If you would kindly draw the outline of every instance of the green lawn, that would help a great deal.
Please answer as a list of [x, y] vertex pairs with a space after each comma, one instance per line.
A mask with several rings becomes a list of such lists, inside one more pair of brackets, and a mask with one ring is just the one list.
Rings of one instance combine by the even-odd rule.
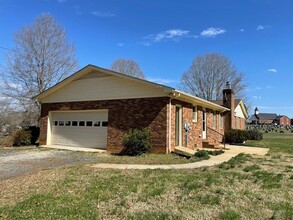
[[101, 163], [106, 163], [127, 164], [176, 164], [191, 163], [194, 162], [200, 161], [203, 159], [196, 157], [192, 157], [189, 159], [186, 158], [175, 154], [167, 154], [169, 155], [161, 154], [146, 154], [136, 157], [132, 156], [106, 155], [100, 158], [99, 161]]
[[293, 134], [264, 134], [264, 141], [249, 141], [248, 144], [260, 147], [271, 147], [269, 155], [262, 157], [254, 157], [242, 154], [221, 165], [213, 167], [189, 170], [105, 170], [93, 169], [87, 166], [69, 167], [50, 170], [44, 170], [38, 173], [0, 182], [0, 218], [17, 219], [258, 219], [293, 219]]

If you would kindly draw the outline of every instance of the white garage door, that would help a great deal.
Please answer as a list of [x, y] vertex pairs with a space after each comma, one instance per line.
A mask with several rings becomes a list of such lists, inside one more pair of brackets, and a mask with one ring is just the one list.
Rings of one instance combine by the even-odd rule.
[[72, 146], [93, 148], [97, 148], [106, 149], [107, 143], [108, 114], [108, 111], [97, 111], [93, 112], [51, 112], [51, 121], [52, 125], [51, 142], [52, 145], [59, 145]]

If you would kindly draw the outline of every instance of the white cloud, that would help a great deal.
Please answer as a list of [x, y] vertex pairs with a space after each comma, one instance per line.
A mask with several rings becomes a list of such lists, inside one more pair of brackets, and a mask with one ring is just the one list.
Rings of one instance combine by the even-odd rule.
[[259, 96], [253, 96], [251, 97], [258, 100], [262, 98]]
[[265, 27], [262, 25], [258, 25], [256, 29], [257, 30], [263, 30]]
[[63, 3], [67, 1], [68, 0], [58, 0], [59, 3]]
[[244, 29], [240, 29], [240, 32], [245, 32], [245, 30]]
[[259, 87], [254, 88], [257, 90], [261, 90], [263, 88]]
[[117, 16], [113, 13], [109, 12], [96, 11], [92, 11], [91, 14], [98, 17], [103, 17], [104, 18]]
[[256, 29], [258, 31], [263, 30], [271, 27], [268, 25], [258, 25]]
[[273, 88], [269, 85], [265, 87], [268, 89], [269, 89]]
[[124, 45], [124, 43], [118, 43], [117, 46], [119, 47], [123, 47]]
[[226, 30], [219, 28], [215, 28], [211, 27], [209, 28], [208, 28], [202, 31], [200, 34], [202, 37], [212, 37], [216, 36], [220, 34], [224, 34], [226, 31]]
[[277, 69], [273, 68], [267, 69], [268, 72], [272, 72], [277, 73]]
[[157, 42], [161, 41], [165, 39], [171, 39], [175, 40], [183, 37], [187, 37], [190, 31], [186, 30], [178, 29], [171, 29], [154, 35], [150, 35], [145, 38], [148, 39], [149, 39], [155, 42]]
[[168, 84], [173, 83], [177, 83], [180, 81], [170, 79], [158, 78], [147, 78], [148, 81], [154, 82], [160, 84]]

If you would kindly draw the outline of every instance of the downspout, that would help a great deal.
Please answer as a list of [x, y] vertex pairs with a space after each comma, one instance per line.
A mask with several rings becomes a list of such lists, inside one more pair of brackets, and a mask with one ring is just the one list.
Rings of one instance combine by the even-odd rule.
[[169, 112], [168, 117], [169, 115], [168, 124], [168, 153], [171, 153], [171, 117], [172, 119], [171, 114], [172, 111], [171, 110], [172, 105], [171, 104], [171, 97], [169, 100]]

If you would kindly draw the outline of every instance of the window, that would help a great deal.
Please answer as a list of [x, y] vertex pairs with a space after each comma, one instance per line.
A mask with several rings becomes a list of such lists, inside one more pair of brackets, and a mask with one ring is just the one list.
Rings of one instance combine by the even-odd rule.
[[87, 121], [86, 124], [86, 126], [92, 126], [93, 122], [92, 124], [92, 121]]
[[193, 107], [193, 111], [192, 120], [193, 122], [197, 122], [197, 107], [195, 104]]
[[70, 126], [71, 125], [71, 121], [65, 121], [65, 126]]
[[58, 126], [58, 121], [55, 121], [53, 122], [54, 126]]
[[220, 128], [223, 129], [223, 113], [221, 113], [220, 116]]
[[217, 115], [215, 110], [213, 113], [213, 128], [216, 128], [217, 124]]
[[102, 121], [102, 127], [107, 127], [108, 126], [108, 122], [106, 121]]
[[59, 121], [59, 126], [64, 126], [64, 121]]
[[85, 121], [79, 121], [79, 126], [85, 126]]
[[100, 121], [95, 121], [94, 124], [95, 127], [100, 127]]
[[76, 121], [72, 121], [72, 126], [77, 126], [78, 124], [78, 122]]

